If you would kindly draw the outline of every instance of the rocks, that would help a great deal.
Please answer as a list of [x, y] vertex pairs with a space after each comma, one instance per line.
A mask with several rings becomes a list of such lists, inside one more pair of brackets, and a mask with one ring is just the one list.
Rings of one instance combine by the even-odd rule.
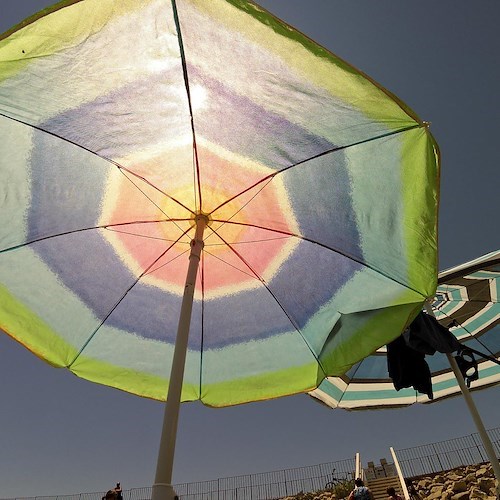
[[[478, 464], [461, 467], [447, 471], [415, 478], [411, 481], [421, 500], [499, 500], [496, 491], [497, 483], [492, 470], [491, 464]], [[329, 490], [323, 490], [312, 492], [302, 492], [294, 496], [286, 497], [280, 500], [338, 500], [346, 498], [352, 488], [352, 484], [346, 484], [344, 488], [339, 488], [335, 491]]]
[[468, 486], [465, 480], [451, 480], [452, 487], [452, 491], [455, 492], [464, 492], [468, 491]]
[[437, 485], [439, 486], [433, 486], [430, 491], [430, 493], [427, 498], [430, 500], [437, 500], [442, 498], [444, 489], [442, 485]]
[[433, 480], [430, 478], [426, 477], [418, 481], [417, 486], [416, 485], [417, 490], [424, 490], [430, 488], [433, 484]]
[[493, 500], [497, 500], [497, 495], [496, 491], [497, 483], [492, 470], [491, 464], [479, 464], [462, 467], [445, 472], [440, 472], [433, 475], [428, 475], [421, 477], [412, 481], [415, 488], [422, 499], [429, 500], [466, 500], [470, 499]]
[[454, 495], [449, 498], [452, 500], [468, 500], [469, 498], [469, 494], [466, 490], [466, 492], [462, 492], [458, 494]]
[[479, 477], [477, 482], [481, 491], [486, 492], [488, 492], [495, 487], [495, 481], [493, 478], [485, 477]]
[[470, 491], [470, 498], [473, 499], [483, 499], [487, 500], [489, 497], [490, 496], [486, 493], [475, 487], [473, 487]]
[[279, 500], [337, 500], [337, 496], [334, 492], [326, 491], [318, 491], [316, 492], [305, 492], [307, 493], [301, 492], [294, 496], [284, 497]]

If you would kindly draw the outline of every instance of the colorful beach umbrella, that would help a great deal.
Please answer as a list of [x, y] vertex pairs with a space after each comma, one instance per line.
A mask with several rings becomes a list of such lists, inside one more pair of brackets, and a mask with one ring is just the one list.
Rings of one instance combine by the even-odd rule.
[[[500, 383], [500, 366], [492, 360], [500, 358], [500, 305], [499, 301], [500, 279], [500, 250], [499, 250], [439, 273], [437, 291], [431, 303], [431, 307], [436, 319], [453, 333], [463, 347], [470, 349], [477, 364], [478, 379], [470, 382], [470, 391], [483, 389]], [[410, 388], [396, 391], [388, 374], [387, 359], [387, 349], [384, 345], [371, 355], [355, 365], [342, 377], [329, 377], [311, 394], [329, 406], [347, 409], [364, 409], [407, 406], [417, 402], [430, 403], [452, 396], [461, 394], [461, 390], [445, 353], [437, 352], [433, 355], [424, 357], [431, 371], [433, 390], [433, 399]]]
[[427, 125], [402, 102], [362, 73], [253, 3], [245, 0], [64, 0], [0, 36], [0, 328], [50, 364], [66, 368], [81, 377], [145, 397], [164, 400], [169, 386], [182, 401], [200, 400], [209, 406], [225, 406], [310, 391], [327, 376], [342, 375], [355, 363], [400, 334], [435, 291], [437, 268], [438, 151]]

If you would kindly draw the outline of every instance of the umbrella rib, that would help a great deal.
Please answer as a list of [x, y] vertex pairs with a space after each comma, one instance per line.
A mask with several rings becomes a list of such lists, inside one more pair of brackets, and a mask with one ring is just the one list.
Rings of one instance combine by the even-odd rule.
[[[267, 288], [264, 280], [259, 275], [237, 250], [234, 249], [232, 245], [225, 240], [215, 229], [211, 228], [212, 234], [214, 234], [236, 255], [238, 259], [242, 261], [245, 266], [250, 270], [251, 274], [247, 273], [249, 276], [252, 276], [260, 282]], [[231, 265], [221, 259], [218, 259], [229, 265]], [[290, 320], [295, 328], [298, 327]], [[236, 270], [236, 266], [231, 266], [234, 267]], [[245, 271], [240, 271], [243, 272]]]
[[228, 220], [224, 221], [216, 219], [212, 220], [216, 222], [226, 222], [224, 223], [248, 227], [252, 227], [296, 238], [322, 247], [345, 257], [357, 263], [374, 271], [392, 281], [420, 295], [423, 295], [419, 291], [408, 285], [390, 276], [373, 266], [345, 252], [301, 235], [287, 231], [276, 229], [249, 223], [236, 222]]
[[464, 270], [468, 276], [478, 271], [484, 271], [489, 272], [488, 268], [495, 266], [500, 264], [500, 256], [495, 256], [485, 262], [484, 261], [468, 267], [464, 269], [458, 269], [457, 271], [447, 274], [445, 270], [438, 278], [438, 285], [446, 285], [450, 281], [456, 278], [461, 278], [465, 277]]
[[218, 226], [207, 238], [207, 239], [214, 234], [228, 222], [230, 221], [248, 205], [266, 186], [271, 182], [272, 178], [269, 178], [267, 182], [261, 186], [259, 190], [245, 203], [233, 214]]
[[70, 368], [80, 356], [84, 350], [107, 320], [132, 289], [140, 280], [144, 276], [148, 273], [148, 272], [174, 245], [192, 229], [190, 227], [182, 234], [176, 242], [174, 242], [157, 257], [134, 281], [129, 287], [122, 295], [115, 304], [101, 321], [84, 343], [78, 352], [70, 363], [66, 365], [66, 368]]
[[[466, 303], [474, 305], [475, 304], [491, 304], [498, 303], [493, 300], [495, 298], [490, 294], [490, 301], [484, 299], [480, 300], [476, 299], [466, 300], [451, 300], [438, 305], [437, 310], [447, 318], [451, 320], [468, 334], [470, 340], [475, 340], [494, 357], [497, 355], [485, 345], [480, 339], [484, 329], [483, 329], [476, 335], [471, 332], [455, 317], [443, 311], [440, 306], [445, 306], [446, 303]], [[495, 278], [478, 278], [470, 277], [471, 281], [480, 287], [479, 291], [482, 292], [487, 289], [489, 291], [491, 287], [491, 283], [495, 281]], [[453, 290], [453, 279], [457, 278], [458, 276], [451, 278], [448, 275], [447, 281], [440, 285], [441, 287], [445, 288], [449, 287]], [[467, 321], [476, 316], [481, 314], [485, 307], [481, 308], [472, 312], [463, 320]], [[477, 268], [473, 271], [468, 271], [469, 275], [478, 270]], [[492, 322], [490, 329], [495, 326], [495, 322]], [[465, 285], [458, 285], [462, 288]], [[475, 293], [479, 293], [477, 289]], [[483, 353], [482, 357], [486, 357]], [[467, 291], [467, 286], [464, 287]]]
[[[262, 185], [257, 192], [232, 215], [223, 222], [221, 223], [217, 229], [217, 231], [225, 224], [230, 221], [240, 213], [251, 201], [257, 197], [260, 192], [273, 180], [273, 177], [269, 177], [268, 182], [264, 183], [262, 183]], [[212, 213], [215, 212], [216, 208]]]
[[219, 205], [211, 211], [211, 215], [227, 204], [264, 182], [272, 180], [276, 176], [310, 161], [327, 155], [331, 153], [343, 150], [380, 139], [384, 138], [418, 128], [426, 127], [426, 123], [422, 124], [416, 124], [370, 138], [361, 140], [356, 142], [341, 146], [338, 146], [313, 156], [305, 159], [276, 171], [264, 177], [247, 188], [231, 197]]
[[[107, 229], [116, 233], [121, 234], [139, 237], [152, 240], [156, 240], [168, 242], [173, 242], [174, 240], [163, 238], [137, 233], [122, 231], [106, 228]], [[187, 246], [190, 243], [186, 243]]]
[[[94, 151], [69, 139], [42, 128], [36, 125], [28, 123], [16, 118], [0, 113], [0, 115], [7, 119], [11, 120], [49, 135], [81, 149], [97, 157], [114, 165], [124, 175], [124, 171], [141, 180], [164, 196], [168, 198], [189, 212], [194, 215], [193, 211], [178, 200], [174, 198], [156, 186], [144, 177], [136, 173], [112, 159], [101, 155]], [[130, 181], [131, 181], [126, 175], [125, 177]], [[134, 183], [133, 185], [138, 189], [139, 189]], [[141, 190], [139, 191], [143, 194], [145, 193]], [[146, 198], [151, 201], [149, 197]]]
[[[192, 219], [160, 219], [156, 220], [141, 220], [110, 224], [106, 224], [84, 228], [80, 228], [37, 238], [28, 241], [23, 243], [2, 249], [0, 249], [0, 253], [2, 253], [18, 249], [36, 243], [53, 238], [88, 231], [99, 229], [108, 229], [116, 227], [139, 224], [155, 224], [163, 222], [180, 221], [186, 221]], [[180, 236], [184, 236], [189, 229]]]
[[[363, 362], [367, 357], [377, 355], [376, 352], [375, 352], [359, 361], [354, 369], [354, 371], [351, 376], [348, 377], [348, 379], [347, 386], [351, 385], [352, 382], [356, 375], [356, 374], [360, 369]], [[383, 383], [389, 383], [393, 380], [389, 377], [386, 378], [388, 379], [377, 379], [377, 381], [383, 381]], [[371, 383], [369, 379], [358, 379], [357, 383]], [[344, 390], [338, 402], [340, 404], [346, 394], [346, 390], [345, 392]], [[336, 378], [341, 378], [342, 380], [342, 377], [338, 377]]]
[[[182, 66], [184, 82], [187, 98], [189, 110], [192, 135], [193, 152], [195, 167], [194, 173], [198, 192], [200, 206], [199, 207], [200, 211], [202, 208], [202, 195], [198, 154], [195, 129], [194, 118], [190, 88], [188, 71], [185, 51], [182, 36], [181, 28], [177, 9], [176, 0], [171, 0], [175, 25], [176, 27]], [[196, 195], [195, 197], [195, 203], [196, 201]]]
[[[244, 274], [249, 277], [256, 279], [259, 281], [257, 277], [253, 274], [247, 272], [241, 269], [221, 258], [210, 252], [205, 249], [204, 250], [207, 254], [221, 262], [230, 267]], [[222, 243], [224, 246], [231, 245], [231, 244], [226, 243]]]
[[[489, 352], [491, 356], [496, 357], [496, 354], [492, 351], [480, 340], [480, 336], [477, 336], [473, 334], [461, 323], [452, 316], [450, 316], [445, 313], [441, 311], [441, 313], [447, 317], [449, 319], [453, 320], [469, 335], [469, 339], [467, 340], [474, 340], [484, 347], [485, 350]], [[492, 327], [494, 326], [493, 324]]]
[[[347, 389], [350, 384], [351, 383], [363, 360], [362, 360], [358, 362], [358, 366], [354, 369], [354, 374], [353, 372], [352, 376], [348, 377], [349, 381], [347, 384], [346, 390], [342, 391], [342, 393], [339, 399], [338, 398], [337, 407], [341, 403], [345, 395], [346, 395]], [[340, 377], [339, 377], [337, 378], [342, 378]]]
[[[466, 303], [473, 304], [495, 304], [499, 302], [491, 300], [470, 299], [472, 300], [457, 299], [453, 299], [451, 300], [447, 300], [442, 302], [437, 308], [439, 310], [440, 307], [444, 307], [447, 304], [462, 304], [466, 302]], [[442, 286], [441, 284], [440, 287]]]
[[[137, 178], [141, 180], [164, 196], [180, 206], [191, 214], [195, 215], [195, 212], [184, 204], [161, 189], [156, 186], [146, 178], [136, 173], [112, 160], [98, 155], [99, 157], [112, 163], [117, 166], [124, 176], [123, 172], [126, 172]], [[132, 183], [134, 186], [156, 206], [159, 208], [157, 204], [153, 202], [150, 198], [146, 196], [144, 192], [138, 188], [136, 184]], [[128, 181], [132, 182], [131, 179]], [[127, 179], [129, 178], [125, 176]]]
[[[185, 255], [191, 250], [189, 249], [188, 249], [183, 252], [180, 253], [173, 258], [169, 260], [161, 265], [155, 268], [149, 268], [149, 270], [144, 274], [152, 274], [173, 262], [179, 258]], [[174, 244], [180, 242], [178, 241], [173, 241]]]
[[[356, 363], [357, 366], [354, 369], [354, 371], [351, 376], [348, 377], [348, 382], [345, 384], [347, 385], [346, 390], [342, 392], [342, 394], [338, 400], [337, 406], [338, 404], [339, 406], [345, 396], [347, 391], [347, 389], [352, 382], [355, 377], [356, 374], [361, 367], [361, 365], [365, 358]], [[341, 379], [345, 382], [346, 381], [341, 378], [343, 377], [335, 377]]]
[[[240, 241], [231, 242], [230, 244], [233, 245], [241, 245], [273, 241], [280, 240], [284, 240], [288, 238], [288, 236], [281, 236], [283, 237], [262, 238], [250, 240]], [[225, 243], [212, 243], [210, 244], [205, 244], [205, 249], [207, 246], [210, 247], [225, 246]], [[221, 226], [220, 226], [216, 229], [218, 230]]]
[[316, 355], [314, 351], [307, 340], [303, 335], [299, 327], [288, 313], [284, 307], [265, 281], [252, 267], [238, 251], [232, 247], [232, 245], [225, 241], [223, 237], [219, 234], [215, 232], [215, 230], [211, 229], [243, 263], [247, 267], [253, 275], [265, 288], [283, 312], [291, 324], [295, 329], [298, 333], [315, 359], [321, 369], [323, 373], [323, 378], [327, 377], [326, 371], [317, 355]]
[[[172, 221], [175, 219], [170, 218], [166, 212], [149, 196], [131, 179], [124, 173], [126, 172], [139, 178], [149, 185], [154, 187], [156, 189], [152, 184], [143, 177], [140, 177], [128, 171], [129, 170], [120, 169], [120, 171], [131, 184], [142, 194], [163, 214]], [[181, 206], [192, 213], [194, 216], [193, 212], [186, 207], [182, 203]], [[173, 199], [166, 194], [162, 192], [167, 198]], [[181, 229], [178, 225], [174, 223], [179, 229]]]

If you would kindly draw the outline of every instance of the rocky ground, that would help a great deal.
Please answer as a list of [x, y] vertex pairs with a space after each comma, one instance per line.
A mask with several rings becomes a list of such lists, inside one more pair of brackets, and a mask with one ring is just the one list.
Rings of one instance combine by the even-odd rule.
[[414, 480], [413, 483], [421, 499], [428, 500], [462, 500], [473, 499], [496, 500], [498, 498], [495, 492], [497, 482], [494, 477], [491, 464], [486, 464], [471, 465], [432, 475], [424, 476]]
[[[484, 464], [466, 466], [435, 474], [418, 477], [412, 481], [417, 493], [412, 499], [429, 500], [466, 500], [470, 499], [499, 500], [495, 492], [497, 484], [490, 464]], [[301, 493], [293, 497], [287, 497], [281, 500], [336, 500], [344, 498], [347, 494], [343, 491], [317, 491], [313, 492]]]

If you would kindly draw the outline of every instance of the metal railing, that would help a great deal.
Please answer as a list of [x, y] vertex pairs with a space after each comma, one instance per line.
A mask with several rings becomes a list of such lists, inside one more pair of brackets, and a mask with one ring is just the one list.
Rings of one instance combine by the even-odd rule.
[[[352, 479], [355, 468], [355, 458], [325, 463], [304, 467], [222, 478], [213, 480], [179, 484], [173, 487], [181, 500], [256, 500], [273, 499], [296, 495], [301, 492], [308, 492], [324, 489], [325, 485], [332, 480], [334, 469], [336, 478], [341, 480]], [[101, 500], [105, 492], [95, 492], [70, 495], [26, 497], [6, 500]], [[152, 487], [144, 487], [122, 491], [123, 500], [150, 500]]]
[[[206, 481], [178, 484], [174, 488], [181, 500], [257, 500], [274, 499], [295, 495], [301, 492], [310, 492], [324, 489], [325, 485], [332, 480], [332, 471], [335, 470], [335, 477], [342, 480], [352, 479], [355, 468], [355, 458], [291, 469], [229, 477]], [[477, 433], [449, 440], [395, 451], [405, 479], [488, 461], [487, 455]], [[27, 497], [19, 497], [5, 500], [101, 500], [105, 492], [95, 492], [70, 495]], [[123, 491], [123, 500], [151, 500], [151, 487], [143, 487]], [[498, 457], [500, 457], [500, 427], [487, 431]]]
[[[463, 466], [481, 463], [489, 460], [478, 433], [473, 434], [449, 440], [395, 451], [404, 476], [408, 478], [435, 473], [452, 469]], [[500, 427], [486, 431], [493, 445], [497, 457], [500, 457]]]
[[224, 478], [212, 481], [176, 485], [175, 490], [182, 499], [197, 500], [258, 500], [296, 495], [297, 493], [321, 490], [332, 478], [332, 471], [335, 470], [335, 476], [340, 479], [351, 479], [355, 466], [355, 462], [354, 458], [304, 467]]

